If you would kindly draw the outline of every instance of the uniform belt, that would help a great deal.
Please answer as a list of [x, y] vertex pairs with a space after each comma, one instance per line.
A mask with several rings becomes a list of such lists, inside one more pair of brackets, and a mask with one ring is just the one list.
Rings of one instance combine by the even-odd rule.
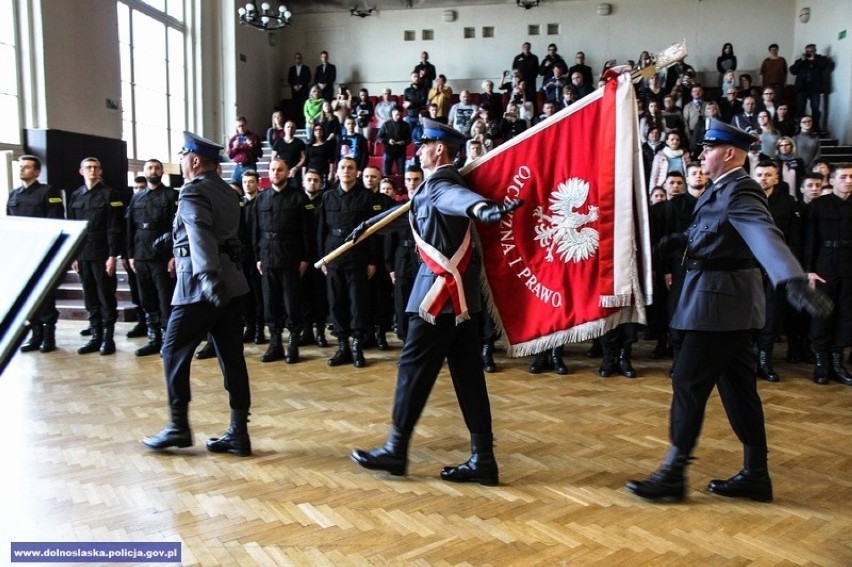
[[823, 241], [821, 244], [822, 247], [831, 248], [852, 248], [852, 241], [848, 240], [837, 240], [833, 241]]
[[404, 248], [414, 248], [416, 245], [414, 241], [412, 240], [401, 240], [400, 242], [400, 246]]
[[343, 228], [330, 228], [329, 230], [328, 228], [328, 233], [334, 236], [339, 236], [337, 237], [346, 236], [352, 231], [341, 229]]
[[[175, 257], [186, 257], [190, 255], [190, 251], [188, 246], [178, 246], [173, 248], [173, 252]], [[227, 245], [220, 245], [218, 248], [218, 252], [228, 254], [228, 249]]]
[[685, 264], [687, 270], [724, 271], [729, 271], [744, 270], [758, 267], [758, 263], [753, 259], [725, 259], [703, 258], [687, 258]]
[[168, 226], [163, 226], [157, 223], [140, 222], [136, 224], [136, 228], [142, 230], [154, 230], [163, 231], [168, 230], [172, 227]]
[[262, 237], [269, 240], [284, 240], [289, 237], [296, 233], [263, 231], [261, 234]]

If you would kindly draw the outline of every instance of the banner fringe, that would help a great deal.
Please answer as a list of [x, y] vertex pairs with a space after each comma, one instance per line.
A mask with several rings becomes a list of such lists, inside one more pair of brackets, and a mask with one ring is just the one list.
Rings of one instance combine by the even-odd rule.
[[634, 294], [605, 295], [600, 297], [599, 306], [606, 308], [612, 308], [625, 307], [633, 305], [634, 299]]

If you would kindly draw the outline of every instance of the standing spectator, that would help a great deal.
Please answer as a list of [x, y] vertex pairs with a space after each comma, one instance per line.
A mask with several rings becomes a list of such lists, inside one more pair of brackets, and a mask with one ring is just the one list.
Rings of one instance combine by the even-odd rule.
[[666, 134], [666, 140], [665, 145], [655, 156], [652, 162], [651, 173], [649, 183], [649, 187], [662, 186], [670, 172], [678, 172], [683, 176], [685, 175], [688, 162], [688, 155], [684, 150], [682, 146], [682, 137], [680, 133], [676, 131], [671, 131]]
[[336, 162], [336, 142], [332, 141], [326, 141], [323, 136], [323, 130], [321, 125], [317, 124], [312, 127], [312, 134], [311, 138], [312, 142], [305, 147], [305, 170], [311, 169], [320, 175], [321, 181], [321, 189], [334, 180], [334, 165]]
[[296, 124], [292, 121], [287, 121], [284, 128], [285, 132], [285, 136], [274, 144], [272, 148], [272, 159], [280, 158], [286, 162], [288, 168], [289, 186], [295, 188], [300, 188], [301, 184], [301, 174], [306, 162], [306, 145], [301, 139], [296, 137]]
[[391, 88], [385, 88], [382, 93], [381, 98], [376, 104], [375, 109], [376, 127], [380, 128], [386, 121], [391, 119], [391, 113], [393, 108], [397, 106], [396, 102], [391, 99], [392, 93]]
[[583, 76], [584, 84], [589, 85], [593, 85], [593, 76], [591, 67], [585, 64], [585, 55], [583, 51], [578, 51], [575, 55], [575, 64], [569, 68], [565, 74], [566, 76], [570, 77], [576, 72], [580, 72]]
[[758, 113], [758, 135], [760, 142], [760, 153], [771, 159], [775, 159], [777, 148], [776, 146], [780, 135], [774, 126], [767, 110], [763, 110]]
[[340, 124], [342, 125], [347, 117], [351, 115], [352, 109], [352, 99], [350, 91], [346, 85], [339, 85], [337, 94], [331, 104], [332, 111], [334, 112], [337, 117]]
[[807, 171], [805, 164], [798, 154], [796, 145], [792, 138], [781, 136], [777, 142], [777, 152], [776, 157], [781, 169], [781, 180], [787, 184], [791, 191], [800, 186], [800, 181]]
[[253, 452], [247, 427], [250, 404], [249, 380], [243, 351], [241, 311], [241, 298], [250, 291], [233, 245], [238, 239], [240, 216], [239, 198], [217, 173], [221, 146], [185, 131], [181, 169], [188, 180], [181, 190], [173, 231], [177, 279], [176, 291], [172, 301], [172, 311], [163, 345], [163, 363], [166, 379], [170, 420], [158, 434], [143, 439], [143, 444], [154, 450], [190, 447], [194, 442], [188, 419], [188, 407], [191, 399], [190, 374], [193, 352], [205, 334], [210, 332], [222, 372], [231, 410], [230, 426], [220, 437], [208, 439], [206, 446], [210, 452], [249, 456]]
[[659, 75], [655, 73], [648, 78], [648, 86], [639, 90], [639, 96], [642, 100], [645, 108], [650, 108], [650, 103], [653, 99], [661, 108], [662, 106], [664, 97], [667, 93], [661, 87]]
[[429, 56], [428, 52], [424, 51], [421, 54], [420, 62], [414, 68], [414, 72], [417, 73], [420, 78], [420, 82], [427, 91], [433, 87], [433, 84], [436, 79], [436, 69], [434, 65], [429, 62]]
[[546, 101], [555, 103], [560, 99], [564, 86], [570, 84], [569, 80], [564, 76], [560, 67], [557, 66], [553, 68], [553, 75], [543, 81], [541, 91]]
[[706, 107], [707, 103], [704, 99], [704, 91], [701, 85], [694, 85], [691, 90], [691, 101], [684, 105], [682, 112], [685, 124], [687, 137], [691, 140], [694, 135], [695, 130], [699, 122], [703, 119], [706, 114]]
[[773, 118], [773, 122], [779, 133], [784, 136], [794, 136], [797, 132], [797, 125], [789, 111], [789, 106], [783, 102], [782, 104], [778, 105], [775, 116]]
[[231, 177], [230, 182], [237, 185], [241, 184], [242, 172], [249, 169], [253, 170], [256, 169], [256, 164], [263, 154], [262, 144], [259, 136], [248, 129], [245, 116], [238, 116], [235, 123], [236, 132], [230, 139], [228, 145], [228, 157], [236, 163]]
[[276, 111], [272, 113], [271, 122], [271, 126], [267, 129], [266, 136], [266, 140], [270, 147], [274, 145], [276, 141], [284, 137], [284, 127], [285, 123], [284, 114], [282, 111]]
[[[513, 59], [512, 66], [512, 71], [517, 70], [519, 74], [519, 78], [525, 82], [525, 97], [527, 100], [534, 101], [536, 92], [536, 83], [539, 71], [539, 60], [537, 56], [531, 52], [531, 46], [529, 42], [522, 43], [522, 51]], [[501, 114], [496, 114], [492, 118], [497, 120]]]
[[299, 122], [299, 127], [303, 127], [307, 124], [302, 123], [304, 106], [305, 102], [308, 98], [311, 81], [311, 72], [307, 65], [303, 65], [302, 54], [296, 51], [294, 58], [294, 65], [289, 67], [287, 80], [291, 90], [291, 94], [294, 110], [293, 114]]
[[331, 103], [327, 101], [323, 101], [322, 108], [322, 114], [317, 122], [323, 127], [323, 136], [326, 141], [330, 141], [336, 143], [341, 131], [341, 124], [337, 116], [333, 111], [331, 107]]
[[[20, 169], [19, 175], [22, 185], [10, 193], [6, 210], [7, 216], [17, 216], [58, 219], [64, 219], [65, 215], [61, 191], [38, 181], [41, 170], [41, 160], [34, 155], [24, 155], [19, 158]], [[39, 351], [45, 353], [55, 350], [55, 328], [59, 314], [56, 308], [55, 292], [51, 291], [45, 297], [31, 323], [31, 338], [20, 348], [21, 352]]]
[[559, 66], [564, 74], [567, 74], [568, 67], [562, 56], [557, 53], [557, 47], [555, 43], [548, 44], [547, 54], [542, 61], [538, 73], [544, 81], [553, 76], [553, 68]]
[[779, 49], [778, 44], [774, 43], [768, 46], [769, 55], [762, 61], [759, 73], [759, 78], [761, 83], [764, 88], [771, 87], [778, 95], [778, 99], [783, 101], [783, 90], [787, 80], [788, 68], [786, 60], [778, 55]]
[[368, 147], [366, 138], [356, 131], [356, 123], [355, 118], [350, 116], [344, 120], [344, 133], [340, 136], [338, 146], [337, 158], [348, 157], [354, 159], [359, 171], [363, 171], [367, 165], [369, 157]]
[[359, 92], [359, 97], [352, 109], [352, 113], [356, 119], [356, 129], [365, 139], [370, 140], [371, 129], [371, 125], [374, 114], [374, 109], [373, 104], [369, 99], [369, 94], [367, 88], [362, 88]]
[[428, 96], [428, 89], [425, 88], [418, 73], [414, 72], [410, 75], [411, 81], [410, 86], [404, 90], [403, 99], [403, 107], [406, 111], [405, 120], [409, 125], [413, 139], [418, 139], [420, 130], [420, 117], [423, 112], [427, 110]]
[[808, 115], [800, 116], [799, 125], [799, 131], [794, 137], [797, 152], [806, 167], [810, 167], [813, 162], [821, 157], [821, 146], [819, 137], [815, 130], [816, 122], [814, 118]]
[[143, 166], [147, 187], [133, 195], [127, 210], [127, 255], [130, 269], [136, 274], [141, 302], [145, 312], [149, 342], [134, 352], [137, 357], [159, 354], [166, 325], [170, 316], [172, 295], [174, 291], [175, 261], [171, 250], [157, 241], [162, 237], [170, 235], [177, 206], [178, 192], [162, 184], [163, 164], [157, 159], [148, 159]]
[[89, 316], [89, 321], [92, 332], [91, 339], [77, 350], [80, 355], [100, 351], [101, 356], [115, 353], [114, 329], [117, 318], [117, 298], [116, 258], [126, 252], [124, 228], [125, 203], [119, 193], [103, 183], [101, 162], [97, 158], [89, 157], [81, 161], [79, 172], [85, 183], [73, 192], [68, 204], [68, 220], [83, 220], [88, 222], [84, 241], [72, 263], [72, 269], [81, 276], [85, 306]]
[[586, 83], [582, 73], [577, 71], [570, 75], [571, 85], [575, 92], [578, 100], [581, 99], [591, 93], [595, 89], [590, 84]]
[[681, 134], [682, 138], [686, 135], [686, 127], [682, 111], [675, 103], [675, 98], [670, 95], [666, 95], [663, 100], [663, 107], [661, 111], [664, 127], [666, 132], [676, 131]]
[[483, 91], [479, 97], [479, 105], [480, 109], [484, 108], [487, 112], [486, 121], [492, 121], [498, 119], [502, 113], [503, 105], [503, 101], [502, 94], [494, 92], [494, 83], [490, 80], [486, 80], [481, 83]]
[[303, 113], [306, 127], [309, 128], [319, 120], [322, 115], [322, 110], [323, 106], [326, 101], [322, 98], [321, 90], [316, 86], [310, 88], [309, 98], [304, 102]]
[[731, 125], [750, 134], [757, 134], [758, 128], [755, 97], [747, 96], [743, 99], [742, 106], [742, 112], [735, 115], [731, 121]]
[[661, 135], [662, 129], [656, 125], [651, 125], [646, 132], [646, 140], [642, 143], [641, 147], [644, 169], [645, 182], [647, 189], [655, 187], [650, 184], [650, 179], [653, 161], [658, 151], [662, 149], [664, 143], [661, 139]]
[[720, 91], [724, 97], [727, 94], [729, 89], [733, 88], [735, 96], [738, 85], [738, 80], [736, 74], [736, 72], [732, 70], [729, 70], [724, 73], [720, 86]]
[[405, 168], [406, 148], [412, 140], [411, 129], [407, 122], [402, 119], [400, 108], [395, 107], [391, 115], [391, 119], [383, 124], [379, 131], [378, 137], [383, 145], [384, 152], [383, 175], [388, 176], [392, 174], [393, 166], [396, 165], [397, 174], [402, 174]]
[[477, 105], [470, 103], [470, 94], [468, 90], [462, 90], [459, 97], [459, 102], [453, 105], [450, 110], [448, 117], [448, 124], [456, 130], [466, 137], [470, 137], [470, 128], [476, 114]]
[[643, 116], [640, 120], [639, 129], [640, 136], [643, 140], [647, 140], [650, 129], [655, 128], [659, 129], [661, 133], [666, 131], [662, 113], [660, 110], [659, 103], [655, 100], [651, 100], [648, 104], [647, 109]]
[[846, 385], [852, 385], [852, 375], [843, 367], [843, 350], [852, 344], [852, 199], [852, 163], [841, 163], [836, 166], [832, 176], [832, 192], [821, 196], [811, 202], [807, 227], [805, 265], [811, 285], [824, 292], [835, 301], [835, 309], [828, 317], [811, 319], [811, 339], [816, 359], [813, 380], [819, 384], [827, 384], [830, 379]]
[[718, 81], [719, 86], [721, 87], [725, 74], [730, 71], [736, 71], [737, 67], [737, 58], [731, 43], [725, 43], [722, 48], [721, 54], [716, 61], [716, 69], [719, 74]]
[[327, 51], [320, 52], [320, 63], [317, 67], [314, 74], [314, 80], [316, 85], [320, 90], [323, 98], [327, 101], [331, 101], [334, 94], [334, 84], [337, 79], [336, 65], [329, 63], [329, 56]]
[[437, 77], [434, 87], [431, 88], [428, 95], [428, 103], [436, 105], [437, 109], [436, 115], [433, 119], [439, 122], [446, 124], [448, 115], [452, 102], [453, 91], [450, 87], [446, 85], [446, 77], [442, 74]]
[[790, 73], [796, 76], [795, 85], [797, 113], [800, 118], [806, 114], [806, 106], [810, 103], [810, 114], [813, 118], [813, 127], [816, 132], [820, 131], [822, 127], [820, 120], [822, 115], [820, 109], [822, 94], [827, 92], [826, 87], [832, 68], [832, 62], [826, 57], [817, 53], [815, 44], [808, 44], [802, 56], [789, 67]]

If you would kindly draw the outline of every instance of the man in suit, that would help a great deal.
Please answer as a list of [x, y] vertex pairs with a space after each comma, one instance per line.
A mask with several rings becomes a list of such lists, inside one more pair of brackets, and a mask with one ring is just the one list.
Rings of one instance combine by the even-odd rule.
[[168, 424], [158, 433], [141, 441], [151, 449], [162, 450], [173, 447], [184, 448], [194, 444], [188, 420], [188, 407], [191, 399], [190, 386], [190, 368], [194, 350], [208, 331], [212, 337], [230, 402], [231, 414], [230, 428], [221, 436], [207, 441], [208, 451], [246, 456], [252, 453], [247, 426], [250, 403], [249, 380], [243, 351], [242, 297], [250, 291], [240, 265], [239, 236], [240, 213], [239, 196], [217, 173], [222, 147], [209, 140], [185, 131], [181, 167], [188, 181], [181, 190], [172, 233], [177, 282], [162, 352], [171, 418]]
[[308, 99], [312, 75], [308, 66], [303, 64], [301, 53], [295, 52], [295, 63], [288, 69], [288, 84], [291, 89], [291, 93], [293, 108], [291, 115], [299, 127], [305, 127], [304, 120], [303, 109], [305, 101]]
[[[453, 482], [475, 482], [489, 486], [498, 485], [498, 467], [494, 457], [490, 407], [483, 369], [478, 356], [482, 346], [476, 317], [481, 313], [479, 281], [481, 258], [472, 238], [472, 219], [494, 224], [518, 207], [521, 201], [496, 204], [469, 190], [453, 165], [456, 155], [466, 139], [457, 130], [424, 118], [422, 144], [418, 152], [426, 179], [413, 195], [410, 215], [414, 240], [422, 258], [406, 310], [409, 320], [408, 335], [400, 357], [391, 431], [386, 445], [369, 451], [355, 450], [351, 459], [365, 468], [385, 471], [397, 476], [406, 475], [409, 439], [446, 358], [465, 422], [471, 434], [471, 458], [463, 464], [442, 469], [440, 478]], [[355, 241], [381, 214], [357, 227], [346, 239]], [[455, 285], [443, 287], [442, 283], [452, 278]]]
[[337, 78], [336, 73], [336, 65], [329, 63], [329, 56], [327, 51], [322, 51], [320, 55], [321, 62], [316, 68], [314, 75], [314, 80], [316, 85], [321, 91], [323, 99], [330, 102], [334, 95], [334, 84]]
[[700, 161], [712, 183], [697, 202], [689, 228], [682, 234], [669, 236], [669, 241], [686, 243], [684, 261], [687, 270], [680, 299], [670, 325], [683, 333], [682, 349], [673, 369], [673, 398], [670, 413], [670, 447], [662, 466], [644, 480], [627, 482], [629, 492], [650, 500], [684, 500], [686, 493], [685, 469], [697, 441], [710, 392], [717, 386], [731, 426], [744, 446], [744, 468], [729, 480], [712, 480], [707, 489], [714, 494], [770, 502], [773, 497], [767, 462], [767, 446], [763, 412], [753, 373], [752, 333], [764, 325], [765, 305], [760, 265], [774, 285], [785, 285], [788, 300], [795, 307], [822, 317], [831, 310], [831, 302], [823, 295], [810, 288], [800, 265], [785, 243], [769, 212], [766, 197], [760, 187], [742, 168], [749, 148], [755, 139], [752, 135], [714, 119], [708, 120]]

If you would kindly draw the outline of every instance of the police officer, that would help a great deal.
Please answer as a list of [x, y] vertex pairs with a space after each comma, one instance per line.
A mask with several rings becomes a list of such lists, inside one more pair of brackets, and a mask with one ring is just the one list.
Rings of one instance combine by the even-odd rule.
[[[307, 199], [302, 190], [289, 185], [289, 167], [283, 158], [273, 158], [269, 165], [269, 176], [272, 188], [259, 194], [255, 207], [254, 240], [257, 268], [262, 274], [264, 310], [270, 333], [270, 344], [265, 354], [261, 356], [261, 362], [270, 362], [284, 358], [288, 365], [299, 361], [298, 343], [304, 322], [304, 310], [301, 278], [308, 266], [309, 242], [311, 237], [305, 207]], [[285, 327], [289, 330], [287, 351], [285, 355], [282, 343], [282, 332]]]
[[[476, 318], [481, 310], [479, 281], [481, 258], [472, 237], [472, 219], [494, 224], [521, 204], [517, 201], [498, 205], [467, 189], [462, 178], [452, 164], [465, 139], [459, 131], [425, 118], [419, 157], [427, 178], [414, 195], [410, 214], [414, 227], [413, 232], [424, 261], [420, 266], [406, 311], [409, 317], [408, 336], [400, 357], [391, 431], [385, 446], [368, 451], [355, 450], [351, 458], [364, 468], [386, 471], [393, 475], [406, 475], [409, 439], [422, 412], [429, 394], [446, 359], [464, 418], [471, 435], [471, 458], [464, 463], [441, 470], [441, 479], [453, 482], [475, 482], [491, 486], [498, 484], [498, 467], [494, 457], [490, 407], [483, 369], [479, 357], [481, 342]], [[451, 262], [461, 278], [446, 294], [437, 293], [442, 276], [428, 267]], [[349, 238], [356, 239], [374, 219], [358, 227]]]
[[141, 302], [146, 314], [145, 318], [148, 331], [148, 343], [135, 351], [135, 356], [147, 356], [159, 353], [162, 345], [163, 330], [169, 318], [174, 287], [174, 258], [170, 247], [162, 237], [169, 235], [174, 219], [178, 196], [177, 191], [162, 184], [163, 166], [158, 159], [148, 159], [143, 167], [148, 187], [134, 194], [127, 210], [127, 234], [129, 267], [136, 273]]
[[[303, 290], [305, 294], [305, 318], [306, 324], [303, 333], [303, 345], [315, 343], [320, 347], [325, 348], [328, 344], [325, 333], [329, 311], [326, 276], [322, 271], [309, 262], [309, 266], [303, 275]], [[318, 171], [314, 169], [307, 169], [302, 179], [304, 191], [307, 198], [305, 205], [310, 235], [316, 235], [319, 216], [322, 203], [322, 193], [323, 179]], [[317, 250], [317, 241], [315, 237], [309, 241], [310, 246], [309, 259], [316, 260], [320, 256]], [[314, 326], [316, 330], [315, 336], [313, 330]]]
[[826, 384], [831, 379], [846, 385], [852, 385], [852, 376], [843, 365], [843, 350], [852, 343], [852, 198], [852, 163], [842, 163], [837, 165], [831, 175], [832, 192], [818, 197], [810, 203], [806, 242], [806, 263], [809, 279], [812, 285], [828, 294], [836, 303], [836, 310], [830, 317], [822, 319], [814, 318], [811, 323], [811, 339], [815, 357], [813, 380], [819, 384]]
[[[41, 170], [41, 160], [34, 155], [24, 155], [19, 158], [20, 169], [19, 177], [23, 184], [9, 195], [6, 212], [8, 216], [18, 216], [59, 219], [65, 218], [62, 196], [60, 191], [38, 181]], [[28, 341], [20, 347], [21, 352], [39, 351], [44, 353], [56, 350], [55, 337], [55, 328], [58, 317], [54, 293], [50, 292], [45, 298], [37, 314], [31, 324], [31, 335]]]
[[[374, 275], [379, 254], [376, 239], [371, 239], [363, 246], [355, 247], [351, 252], [322, 267], [327, 278], [329, 303], [339, 350], [328, 360], [328, 366], [337, 366], [351, 361], [355, 367], [362, 367], [366, 365], [363, 353], [363, 343], [369, 319], [369, 296], [368, 279]], [[337, 171], [338, 182], [324, 194], [318, 222], [319, 251], [325, 255], [344, 243], [346, 237], [355, 227], [373, 215], [373, 197], [357, 178], [358, 173], [356, 163], [352, 158], [344, 157], [338, 162]], [[352, 339], [351, 350], [349, 343], [350, 335]]]
[[674, 392], [670, 416], [670, 449], [660, 468], [646, 479], [628, 481], [627, 490], [650, 500], [670, 499], [681, 500], [686, 496], [685, 468], [697, 441], [710, 392], [717, 386], [731, 426], [744, 446], [744, 468], [731, 479], [711, 481], [707, 489], [714, 494], [770, 502], [773, 497], [767, 462], [767, 447], [763, 411], [752, 369], [753, 357], [751, 338], [754, 330], [763, 326], [765, 305], [760, 263], [774, 284], [785, 284], [788, 300], [796, 307], [822, 316], [831, 309], [830, 300], [810, 288], [799, 264], [785, 243], [769, 212], [765, 195], [756, 182], [748, 176], [742, 166], [755, 138], [747, 133], [709, 117], [700, 160], [704, 170], [713, 183], [698, 200], [687, 233], [669, 237], [687, 243], [685, 262], [687, 271], [681, 296], [671, 322], [672, 327], [683, 332], [681, 352], [675, 363], [673, 375]]
[[84, 241], [72, 264], [72, 269], [81, 276], [85, 304], [92, 333], [90, 340], [77, 350], [80, 355], [100, 351], [101, 356], [115, 353], [114, 329], [117, 318], [116, 277], [116, 260], [126, 250], [124, 236], [126, 203], [118, 192], [107, 186], [101, 181], [102, 169], [100, 161], [92, 156], [82, 160], [79, 171], [85, 184], [73, 192], [68, 205], [68, 219], [89, 221]]
[[265, 332], [262, 286], [262, 279], [257, 267], [253, 241], [253, 228], [255, 220], [255, 209], [259, 188], [259, 176], [255, 170], [248, 170], [243, 173], [242, 183], [243, 195], [241, 202], [240, 240], [242, 245], [241, 252], [241, 263], [251, 291], [245, 298], [243, 304], [243, 316], [245, 327], [243, 338], [244, 343], [253, 342], [259, 345], [267, 343]]
[[246, 456], [252, 453], [247, 426], [250, 404], [249, 380], [243, 352], [241, 310], [242, 297], [250, 290], [239, 264], [238, 235], [240, 216], [239, 198], [218, 173], [220, 145], [185, 131], [181, 167], [187, 182], [181, 190], [172, 233], [177, 276], [177, 283], [172, 303], [172, 310], [163, 345], [163, 359], [171, 418], [169, 422], [158, 434], [143, 439], [143, 444], [155, 450], [189, 447], [194, 443], [188, 419], [188, 407], [191, 399], [190, 384], [190, 369], [193, 353], [205, 334], [211, 333], [229, 397], [231, 412], [230, 428], [221, 436], [207, 441], [208, 451]]

